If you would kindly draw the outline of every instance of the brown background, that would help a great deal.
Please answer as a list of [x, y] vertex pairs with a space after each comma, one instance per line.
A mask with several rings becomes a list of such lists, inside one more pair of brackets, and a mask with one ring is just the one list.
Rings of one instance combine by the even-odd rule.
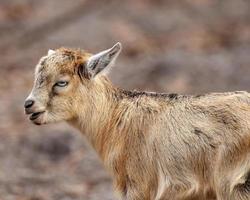
[[115, 199], [113, 194], [111, 181], [95, 153], [85, 140], [80, 133], [63, 123], [38, 127], [31, 124], [23, 113], [23, 101], [30, 91], [33, 81], [33, 75], [34, 67], [41, 56], [47, 53], [48, 48], [54, 49], [62, 46], [83, 48], [91, 52], [96, 52], [112, 46], [116, 42], [120, 40], [123, 44], [123, 51], [111, 73], [110, 77], [116, 85], [128, 89], [132, 89], [191, 94], [195, 94], [216, 91], [250, 90], [250, 0], [184, 0], [180, 1], [168, 0], [129, 0], [125, 1], [63, 0], [0, 0], [0, 200], [61, 200], [100, 199], [104, 200]]

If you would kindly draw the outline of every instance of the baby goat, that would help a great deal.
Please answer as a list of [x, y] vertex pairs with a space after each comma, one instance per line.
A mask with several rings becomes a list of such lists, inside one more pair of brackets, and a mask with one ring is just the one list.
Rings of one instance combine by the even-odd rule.
[[34, 85], [30, 95], [24, 103], [26, 114], [30, 114], [30, 120], [37, 125], [65, 120], [85, 134], [88, 139], [102, 159], [104, 164], [113, 176], [115, 189], [120, 193], [121, 199], [134, 200], [195, 200], [209, 199], [228, 200], [250, 200], [250, 95], [246, 92], [214, 93], [198, 96], [186, 96], [174, 94], [163, 94], [143, 92], [128, 91], [115, 87], [104, 74], [115, 60], [121, 50], [121, 43], [117, 44], [111, 48], [94, 55], [82, 51], [62, 48], [54, 51], [49, 49], [48, 55], [41, 58], [36, 68]]

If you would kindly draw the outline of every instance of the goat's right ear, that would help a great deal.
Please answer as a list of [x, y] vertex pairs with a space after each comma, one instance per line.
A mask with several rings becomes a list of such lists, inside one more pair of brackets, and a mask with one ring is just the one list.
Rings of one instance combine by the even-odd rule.
[[91, 77], [92, 78], [94, 78], [98, 73], [107, 71], [108, 67], [109, 69], [115, 61], [121, 51], [122, 47], [121, 43], [118, 42], [111, 48], [103, 51], [90, 57], [86, 65], [87, 70]]

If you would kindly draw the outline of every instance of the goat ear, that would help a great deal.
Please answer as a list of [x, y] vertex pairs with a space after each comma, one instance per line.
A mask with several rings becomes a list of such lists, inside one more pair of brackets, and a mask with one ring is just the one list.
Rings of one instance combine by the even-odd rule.
[[50, 49], [49, 48], [47, 55], [49, 56], [54, 53], [55, 53], [55, 51]]
[[122, 46], [120, 42], [118, 42], [111, 48], [98, 53], [90, 57], [88, 61], [87, 62], [87, 69], [92, 78], [96, 76], [98, 73], [102, 72], [107, 71], [107, 69], [111, 67], [114, 63], [120, 52], [121, 52]]

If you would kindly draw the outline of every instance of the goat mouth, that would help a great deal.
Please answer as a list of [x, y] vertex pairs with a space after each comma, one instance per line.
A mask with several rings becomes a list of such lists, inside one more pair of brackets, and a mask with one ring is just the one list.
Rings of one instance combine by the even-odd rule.
[[38, 112], [32, 113], [29, 119], [33, 121], [33, 120], [37, 119], [40, 115], [44, 113], [46, 111], [41, 111], [43, 112]]

